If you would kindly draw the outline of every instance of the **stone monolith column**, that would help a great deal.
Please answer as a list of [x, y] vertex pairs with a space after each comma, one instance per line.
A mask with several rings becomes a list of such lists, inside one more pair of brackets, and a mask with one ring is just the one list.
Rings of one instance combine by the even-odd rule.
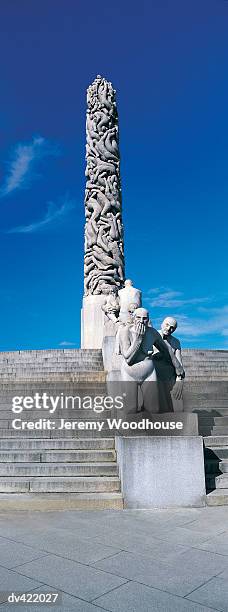
[[123, 286], [125, 276], [121, 194], [119, 142], [118, 119], [115, 92], [110, 82], [98, 75], [87, 91], [86, 149], [86, 163], [85, 218], [84, 292], [82, 315], [82, 337], [81, 344], [82, 348], [101, 348], [103, 337], [104, 314], [101, 308], [114, 285], [119, 289]]

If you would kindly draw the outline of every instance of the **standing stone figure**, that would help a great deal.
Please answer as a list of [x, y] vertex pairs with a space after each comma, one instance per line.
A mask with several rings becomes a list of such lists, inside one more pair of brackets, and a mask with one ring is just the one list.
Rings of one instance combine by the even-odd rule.
[[85, 233], [84, 280], [84, 296], [93, 295], [109, 294], [110, 287], [122, 288], [124, 280], [124, 254], [122, 216], [120, 170], [119, 140], [118, 129], [118, 117], [114, 90], [111, 83], [98, 75], [87, 91], [87, 106], [88, 104], [86, 127], [86, 156], [87, 164], [86, 168], [85, 213], [86, 218]]
[[184, 369], [168, 345], [164, 341], [158, 331], [149, 326], [149, 314], [147, 310], [143, 308], [137, 308], [134, 313], [134, 323], [131, 325], [121, 325], [118, 332], [119, 336], [118, 340], [120, 348], [120, 352], [123, 357], [121, 369], [121, 380], [124, 381], [126, 397], [125, 410], [128, 414], [137, 412], [138, 406], [138, 388], [140, 385], [142, 393], [144, 409], [152, 414], [159, 412], [159, 402], [156, 371], [153, 359], [153, 345], [163, 354], [165, 354], [167, 361], [171, 363], [175, 369], [177, 375], [182, 375]]
[[135, 288], [131, 280], [127, 279], [124, 284], [124, 288], [120, 289], [118, 293], [120, 301], [120, 321], [124, 323], [128, 321], [129, 317], [129, 312], [133, 311], [137, 308], [141, 307], [142, 301], [142, 294], [140, 290]]
[[[184, 370], [178, 375], [172, 363], [166, 357], [164, 353], [159, 352], [155, 354], [154, 359], [158, 379], [159, 395], [160, 411], [162, 412], [183, 411], [183, 382], [185, 375]], [[172, 317], [166, 317], [162, 323], [159, 332], [164, 341], [170, 348], [183, 369], [180, 341], [176, 337], [172, 336], [177, 327], [177, 321]]]

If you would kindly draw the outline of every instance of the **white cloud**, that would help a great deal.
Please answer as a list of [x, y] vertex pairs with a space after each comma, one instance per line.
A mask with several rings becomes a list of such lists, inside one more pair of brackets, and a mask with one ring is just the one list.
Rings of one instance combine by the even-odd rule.
[[[215, 309], [207, 309], [207, 317], [203, 318], [185, 315], [179, 315], [175, 312], [173, 316], [177, 318], [178, 324], [178, 333], [182, 338], [193, 338], [212, 335], [216, 335], [225, 337], [228, 336], [228, 305], [216, 309], [216, 316], [214, 313]], [[161, 320], [160, 318], [156, 320], [156, 324], [160, 327]]]
[[[168, 312], [164, 312], [163, 316], [153, 317], [153, 310], [151, 314], [154, 326], [159, 328], [164, 317], [168, 315], [172, 315], [177, 319], [178, 325], [178, 334], [183, 339], [190, 341], [198, 337], [202, 337], [216, 335], [227, 339], [228, 333], [228, 305], [216, 306], [215, 296], [191, 297], [187, 297], [181, 292], [165, 287], [149, 289], [145, 298], [149, 307], [154, 308], [168, 309]], [[224, 293], [223, 298], [224, 302], [228, 297]], [[157, 311], [154, 312], [157, 316]], [[202, 304], [209, 304], [207, 306]]]
[[64, 218], [75, 206], [75, 201], [72, 199], [70, 199], [66, 196], [63, 201], [58, 204], [52, 202], [48, 202], [47, 207], [47, 211], [43, 218], [28, 225], [19, 226], [12, 228], [7, 231], [8, 234], [20, 233], [27, 234], [33, 233], [44, 230], [51, 225]]
[[210, 301], [211, 297], [207, 297], [185, 298], [182, 292], [176, 291], [169, 289], [165, 290], [156, 288], [158, 289], [149, 290], [148, 294], [157, 293], [155, 297], [151, 299], [151, 297], [145, 297], [151, 307], [172, 308], [176, 308], [183, 307], [189, 305], [195, 305], [204, 303]]
[[63, 341], [59, 343], [59, 346], [65, 347], [70, 346], [68, 347], [72, 346], [75, 346], [75, 344], [76, 343], [67, 341]]
[[58, 155], [58, 148], [43, 137], [38, 136], [28, 143], [19, 143], [13, 148], [11, 159], [7, 164], [8, 171], [3, 185], [0, 191], [0, 197], [7, 196], [16, 190], [29, 188], [28, 187], [31, 181], [38, 174], [35, 174], [35, 166], [37, 162], [45, 157]]

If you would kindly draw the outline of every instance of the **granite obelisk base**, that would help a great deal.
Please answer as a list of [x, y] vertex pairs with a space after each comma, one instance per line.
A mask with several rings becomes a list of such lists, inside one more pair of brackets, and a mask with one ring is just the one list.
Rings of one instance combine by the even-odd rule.
[[86, 349], [101, 349], [103, 340], [104, 332], [104, 319], [105, 315], [101, 307], [105, 302], [106, 296], [101, 294], [102, 295], [89, 295], [83, 298], [83, 306], [81, 312], [81, 348]]

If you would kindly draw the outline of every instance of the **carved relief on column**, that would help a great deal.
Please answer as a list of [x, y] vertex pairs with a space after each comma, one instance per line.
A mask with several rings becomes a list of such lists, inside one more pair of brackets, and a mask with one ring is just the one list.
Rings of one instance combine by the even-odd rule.
[[115, 91], [110, 83], [98, 75], [95, 80], [89, 87], [87, 92], [86, 151], [86, 158], [87, 164], [86, 168], [85, 213], [86, 218], [85, 229], [84, 283], [84, 295], [108, 294], [113, 286], [121, 289], [124, 279], [124, 252], [121, 197], [120, 164], [118, 126], [118, 117], [115, 98]]

